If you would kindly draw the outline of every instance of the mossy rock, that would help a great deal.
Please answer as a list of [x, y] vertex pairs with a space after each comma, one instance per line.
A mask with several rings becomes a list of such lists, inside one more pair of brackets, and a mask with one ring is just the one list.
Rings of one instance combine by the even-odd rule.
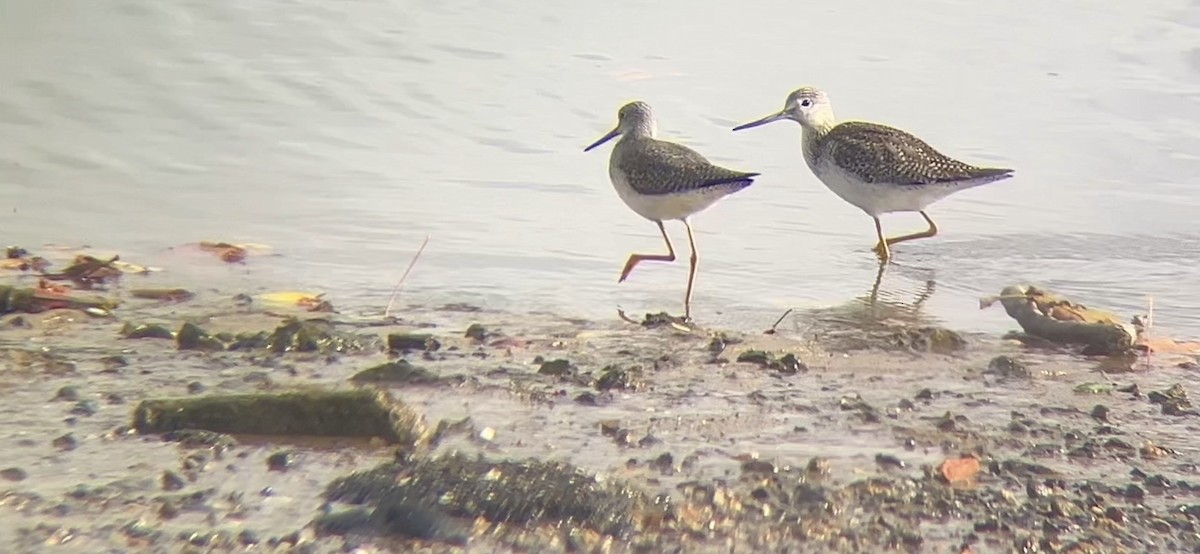
[[382, 391], [366, 390], [338, 391], [311, 390], [269, 394], [215, 395], [197, 398], [165, 399], [149, 399], [140, 403], [133, 413], [133, 427], [142, 434], [163, 433], [186, 429], [197, 429], [230, 434], [363, 437], [379, 437], [396, 444], [414, 446], [423, 441], [425, 430], [423, 418], [417, 411]]

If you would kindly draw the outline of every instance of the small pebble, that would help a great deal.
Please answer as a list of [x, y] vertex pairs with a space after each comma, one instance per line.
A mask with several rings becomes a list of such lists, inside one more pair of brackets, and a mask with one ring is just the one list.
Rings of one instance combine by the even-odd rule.
[[270, 471], [286, 471], [292, 464], [292, 458], [291, 453], [287, 451], [273, 453], [267, 459], [267, 466]]
[[161, 481], [163, 490], [174, 491], [182, 489], [186, 485], [186, 481], [183, 478], [173, 471], [167, 470], [162, 474]]
[[71, 409], [70, 413], [75, 415], [84, 416], [93, 416], [99, 409], [99, 404], [94, 400], [87, 399], [78, 401], [75, 406]]
[[257, 545], [260, 541], [259, 537], [254, 531], [248, 530], [243, 530], [238, 536], [238, 540], [242, 545], [247, 546]]
[[80, 393], [78, 387], [70, 385], [59, 388], [53, 400], [73, 402], [78, 401], [80, 397]]
[[77, 442], [72, 433], [67, 433], [57, 438], [53, 439], [51, 444], [58, 449], [66, 451], [74, 450], [77, 446]]
[[881, 454], [876, 454], [875, 459], [876, 463], [884, 470], [903, 469], [906, 467], [905, 463], [897, 457], [893, 455], [879, 453]]
[[198, 381], [192, 381], [187, 384], [187, 392], [190, 394], [197, 394], [203, 392], [206, 388], [203, 384]]
[[472, 323], [467, 329], [464, 336], [478, 341], [482, 341], [485, 339], [487, 332], [486, 328], [482, 325], [477, 323]]
[[1, 470], [0, 471], [0, 478], [11, 481], [21, 481], [27, 478], [28, 476], [27, 472], [21, 468], [11, 467]]
[[159, 510], [159, 514], [162, 519], [172, 519], [179, 515], [180, 510], [175, 504], [174, 502], [169, 501], [165, 501], [161, 506]]

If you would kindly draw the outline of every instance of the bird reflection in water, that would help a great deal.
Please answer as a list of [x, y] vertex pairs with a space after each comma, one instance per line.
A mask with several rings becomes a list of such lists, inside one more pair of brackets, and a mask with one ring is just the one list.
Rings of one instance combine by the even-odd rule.
[[[890, 332], [902, 327], [912, 327], [936, 325], [936, 319], [924, 313], [924, 306], [935, 292], [937, 286], [933, 268], [908, 266], [914, 272], [924, 274], [924, 279], [895, 281], [892, 289], [882, 287], [889, 267], [888, 263], [880, 262], [870, 289], [865, 294], [838, 305], [812, 310], [808, 313], [811, 330], [823, 335], [838, 335], [849, 334], [868, 335], [883, 331]], [[779, 325], [795, 312], [789, 308], [766, 333], [775, 335]], [[907, 266], [893, 262], [889, 265], [905, 270]]]

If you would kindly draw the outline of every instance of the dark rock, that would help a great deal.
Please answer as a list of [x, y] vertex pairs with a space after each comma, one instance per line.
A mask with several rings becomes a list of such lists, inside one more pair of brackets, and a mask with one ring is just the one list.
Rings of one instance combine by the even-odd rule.
[[[620, 536], [631, 529], [640, 506], [647, 505], [645, 495], [612, 479], [597, 480], [594, 476], [568, 464], [535, 460], [493, 462], [473, 456], [451, 454], [442, 457], [390, 464], [335, 480], [326, 490], [325, 501], [377, 505], [376, 522], [394, 522], [398, 527], [382, 526], [405, 536], [449, 522], [445, 515], [452, 515], [470, 521], [478, 518], [517, 525], [532, 525], [542, 523], [580, 525], [602, 533]], [[437, 499], [436, 503], [427, 503], [426, 499]]]
[[269, 471], [278, 471], [282, 472], [288, 470], [292, 464], [292, 454], [288, 451], [282, 451], [271, 454], [267, 459], [267, 464]]
[[70, 385], [59, 388], [53, 400], [75, 402], [79, 400], [80, 396], [79, 388], [75, 386]]
[[174, 491], [182, 489], [186, 484], [185, 480], [175, 472], [167, 470], [161, 475], [161, 485], [163, 490]]
[[99, 404], [96, 400], [87, 399], [78, 401], [72, 408], [70, 411], [71, 414], [82, 416], [93, 416], [99, 409]]
[[120, 335], [128, 339], [136, 339], [153, 338], [170, 340], [175, 339], [175, 334], [161, 324], [142, 324], [136, 325], [127, 322], [120, 331]]
[[1145, 490], [1136, 485], [1130, 484], [1121, 492], [1122, 495], [1132, 501], [1140, 503], [1145, 498]]
[[759, 350], [747, 350], [738, 355], [736, 361], [740, 363], [752, 363], [758, 365], [763, 368], [773, 370], [787, 375], [791, 375], [808, 370], [807, 366], [802, 362], [792, 353], [787, 353], [778, 358], [775, 354]]
[[621, 429], [619, 420], [604, 420], [599, 423], [600, 431], [603, 436], [615, 436]]
[[878, 466], [885, 470], [898, 469], [905, 469], [906, 467], [905, 463], [896, 456], [888, 454], [879, 453], [875, 455], [875, 461]]
[[178, 505], [172, 501], [168, 500], [163, 502], [159, 509], [159, 515], [162, 519], [167, 520], [172, 519], [178, 516], [180, 512]]
[[1164, 392], [1152, 391], [1146, 396], [1151, 403], [1160, 404], [1163, 415], [1179, 416], [1200, 415], [1193, 407], [1187, 396], [1186, 392], [1180, 384], [1174, 384]]
[[198, 381], [192, 381], [187, 384], [187, 392], [190, 394], [198, 394], [204, 391], [206, 388], [203, 384]]
[[792, 353], [785, 353], [779, 360], [780, 367], [779, 372], [789, 375], [808, 371], [808, 366], [801, 361]]
[[1002, 378], [1007, 378], [1028, 379], [1032, 378], [1032, 374], [1023, 363], [1008, 356], [1001, 355], [993, 358], [989, 363], [986, 373], [992, 374]]
[[542, 362], [538, 370], [539, 374], [544, 375], [557, 376], [562, 377], [569, 376], [574, 374], [574, 368], [567, 359], [557, 359], [543, 362]]
[[[365, 350], [378, 347], [377, 337], [338, 332], [330, 320], [319, 318], [302, 320], [295, 318], [288, 318], [265, 338], [263, 347], [272, 353], [279, 354], [290, 352], [315, 352], [323, 354], [342, 353]], [[389, 341], [393, 335], [388, 336]]]
[[724, 333], [721, 333], [712, 338], [707, 348], [710, 353], [717, 355], [723, 352], [728, 346], [738, 344], [742, 342], [742, 340], [738, 338], [730, 337]]
[[20, 481], [25, 480], [28, 476], [27, 472], [21, 468], [13, 467], [0, 470], [0, 478], [10, 481]]
[[1160, 474], [1154, 474], [1146, 477], [1144, 481], [1145, 487], [1152, 488], [1162, 489], [1171, 488], [1173, 484], [1171, 480]]
[[256, 532], [247, 529], [241, 531], [238, 536], [238, 542], [244, 546], [251, 546], [259, 544], [261, 540]]
[[744, 474], [765, 474], [767, 475], [775, 473], [776, 469], [772, 463], [762, 460], [755, 459], [753, 460], [747, 460], [741, 464], [741, 469]]
[[1098, 404], [1091, 409], [1091, 417], [1097, 421], [1103, 423], [1110, 423], [1109, 414], [1110, 410], [1106, 406]]
[[441, 379], [436, 373], [401, 359], [393, 362], [384, 363], [361, 371], [350, 378], [351, 382], [362, 383], [389, 383], [419, 385], [432, 384], [437, 382]]
[[77, 440], [70, 432], [52, 440], [51, 444], [60, 450], [67, 451], [74, 450], [77, 446]]
[[623, 390], [636, 390], [643, 385], [636, 377], [637, 370], [624, 369], [614, 366], [608, 366], [601, 370], [600, 376], [595, 380], [595, 388], [600, 391], [606, 391], [614, 389]]
[[584, 391], [574, 398], [574, 401], [578, 404], [589, 406], [595, 406], [599, 404], [597, 396], [593, 393]]
[[865, 423], [878, 423], [882, 421], [878, 410], [874, 407], [866, 403], [862, 396], [857, 395], [842, 397], [839, 401], [839, 406], [842, 411], [858, 411]]
[[669, 472], [673, 470], [674, 466], [674, 458], [668, 451], [655, 458], [651, 465], [662, 472]]
[[478, 323], [472, 323], [466, 330], [464, 336], [480, 342], [484, 341], [487, 335], [487, 329], [482, 325]]
[[193, 323], [187, 322], [182, 325], [175, 336], [177, 348], [181, 350], [220, 351], [225, 349], [224, 344], [201, 328]]
[[395, 333], [387, 335], [387, 350], [394, 352], [417, 351], [425, 351], [432, 352], [440, 349], [441, 343], [429, 334], [403, 333]]
[[315, 389], [269, 394], [215, 395], [193, 398], [150, 399], [141, 402], [134, 411], [134, 428], [141, 434], [160, 433], [190, 429], [201, 429], [220, 433], [262, 435], [294, 435], [360, 437], [379, 437], [409, 449], [423, 440], [425, 428], [422, 416], [411, 407], [393, 398], [384, 391], [369, 390], [331, 391]]

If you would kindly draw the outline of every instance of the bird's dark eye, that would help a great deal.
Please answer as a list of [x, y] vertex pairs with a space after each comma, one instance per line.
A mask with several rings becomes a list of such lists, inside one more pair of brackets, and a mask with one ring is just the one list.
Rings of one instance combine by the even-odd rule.
[[799, 104], [803, 107], [808, 107], [812, 105], [812, 101], [809, 99], [803, 99]]

